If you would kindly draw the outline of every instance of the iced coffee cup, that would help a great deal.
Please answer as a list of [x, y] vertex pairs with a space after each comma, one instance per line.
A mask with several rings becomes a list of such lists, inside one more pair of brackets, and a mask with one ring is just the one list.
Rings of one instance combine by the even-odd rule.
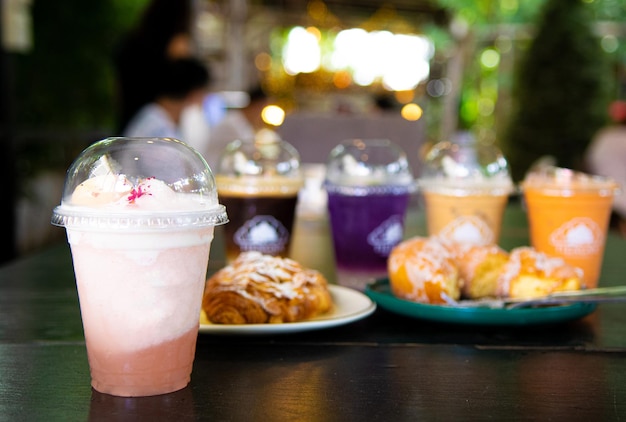
[[387, 275], [387, 260], [391, 249], [403, 239], [404, 231], [404, 221], [410, 196], [414, 189], [414, 181], [406, 155], [400, 147], [385, 139], [352, 139], [340, 143], [330, 153], [326, 172], [325, 185], [336, 267], [337, 282], [344, 286], [364, 291], [367, 284], [373, 279]]
[[299, 190], [303, 185], [303, 179], [300, 168], [300, 158], [296, 148], [276, 136], [263, 136], [259, 134], [255, 140], [247, 141], [235, 140], [227, 146], [220, 160], [216, 174], [216, 181], [220, 199], [228, 210], [230, 223], [224, 227], [226, 254], [227, 262], [233, 262], [242, 251], [258, 251], [266, 254], [285, 257], [289, 255]]
[[108, 138], [91, 145], [78, 156], [68, 170], [61, 204], [53, 210], [52, 224], [65, 227], [72, 255], [93, 389], [100, 392], [118, 396], [146, 396], [162, 394], [182, 389], [189, 383], [194, 358], [201, 304], [214, 226], [227, 222], [226, 210], [218, 202], [214, 178], [207, 164], [197, 152], [178, 140], [159, 138]]
[[618, 193], [618, 185], [611, 179], [589, 175], [564, 168], [548, 167], [528, 173], [521, 185], [527, 209], [530, 228], [531, 245], [538, 250], [550, 255], [562, 257], [566, 262], [583, 270], [583, 280], [588, 288], [597, 287], [599, 279], [614, 194]]
[[509, 174], [507, 162], [498, 148], [492, 145], [483, 145], [474, 141], [456, 142], [441, 142], [433, 146], [424, 159], [422, 172], [418, 184], [425, 203], [428, 234], [440, 236], [455, 242], [474, 244], [496, 244], [499, 240], [503, 214], [510, 194], [513, 190], [513, 184]]

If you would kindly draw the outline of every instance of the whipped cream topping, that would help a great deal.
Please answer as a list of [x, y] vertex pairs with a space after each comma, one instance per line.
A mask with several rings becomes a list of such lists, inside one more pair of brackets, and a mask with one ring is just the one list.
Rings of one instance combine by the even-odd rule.
[[392, 185], [413, 185], [413, 178], [406, 162], [395, 162], [384, 165], [373, 165], [367, 162], [361, 161], [357, 161], [352, 155], [345, 155], [336, 163], [331, 163], [329, 171], [327, 173], [327, 179], [329, 183], [347, 186], [369, 186]]
[[189, 227], [213, 226], [223, 224], [228, 221], [224, 206], [218, 203], [216, 191], [209, 194], [178, 192], [161, 180], [151, 177], [134, 181], [122, 174], [107, 174], [92, 177], [79, 184], [72, 193], [64, 198], [60, 206], [56, 207], [53, 213], [51, 224], [60, 226], [93, 230], [166, 229]]
[[136, 183], [132, 183], [125, 175], [108, 174], [91, 178], [78, 185], [68, 200], [64, 201], [64, 205], [94, 208], [112, 208], [129, 211], [138, 210], [164, 210], [187, 209], [192, 210], [201, 208], [204, 204], [199, 195], [182, 193], [177, 193], [164, 182], [153, 177], [141, 179]]
[[465, 144], [458, 144], [447, 142], [441, 142], [433, 147], [427, 155], [419, 182], [419, 187], [424, 190], [446, 194], [460, 195], [464, 194], [484, 194], [501, 195], [510, 193], [515, 189], [508, 170], [508, 164], [497, 147], [489, 145], [482, 145], [473, 143]]
[[129, 194], [134, 185], [123, 176], [118, 176], [110, 174], [94, 177], [89, 179], [77, 186], [72, 195], [70, 202], [75, 205], [94, 206], [115, 202], [124, 196]]

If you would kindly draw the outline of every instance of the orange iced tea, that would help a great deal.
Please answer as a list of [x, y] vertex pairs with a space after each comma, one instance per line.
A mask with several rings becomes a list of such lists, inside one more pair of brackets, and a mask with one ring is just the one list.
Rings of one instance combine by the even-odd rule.
[[496, 194], [491, 194], [487, 192], [477, 192], [465, 195], [442, 192], [434, 190], [427, 190], [423, 192], [426, 205], [427, 226], [429, 235], [439, 235], [454, 241], [459, 242], [478, 244], [488, 244], [497, 243], [499, 238], [503, 214], [509, 194], [501, 191]]
[[529, 175], [522, 185], [528, 213], [531, 243], [534, 248], [547, 254], [561, 257], [568, 263], [582, 269], [584, 273], [584, 282], [588, 288], [597, 287], [599, 279], [614, 193], [617, 187], [616, 183], [609, 179], [593, 177], [564, 169], [555, 169], [549, 174], [544, 173]]
[[437, 235], [455, 242], [480, 245], [498, 243], [503, 213], [513, 186], [508, 170], [508, 163], [496, 145], [477, 142], [468, 134], [460, 134], [456, 142], [443, 141], [434, 145], [429, 151], [424, 160], [424, 169], [419, 183], [425, 200], [428, 231], [429, 235]]

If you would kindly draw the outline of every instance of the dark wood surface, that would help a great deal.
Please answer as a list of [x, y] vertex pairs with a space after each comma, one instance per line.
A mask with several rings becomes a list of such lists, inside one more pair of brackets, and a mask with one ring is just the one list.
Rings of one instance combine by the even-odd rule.
[[[69, 248], [64, 244], [0, 267], [0, 421], [58, 421], [177, 420], [259, 421], [540, 420], [626, 420], [626, 303], [601, 304], [593, 314], [575, 321], [551, 325], [514, 328], [441, 324], [404, 317], [379, 309], [367, 319], [341, 327], [305, 333], [247, 337], [199, 335], [191, 385], [178, 393], [146, 398], [118, 398], [92, 391]], [[626, 284], [626, 241], [612, 234], [608, 240], [601, 283], [605, 285]], [[515, 208], [508, 210], [501, 244], [508, 248], [528, 242], [522, 210]], [[317, 246], [328, 239], [324, 226], [305, 229], [315, 232], [298, 234]], [[219, 239], [214, 245], [212, 268], [220, 266]], [[323, 259], [326, 251], [310, 259]], [[332, 272], [331, 265], [323, 271]]]

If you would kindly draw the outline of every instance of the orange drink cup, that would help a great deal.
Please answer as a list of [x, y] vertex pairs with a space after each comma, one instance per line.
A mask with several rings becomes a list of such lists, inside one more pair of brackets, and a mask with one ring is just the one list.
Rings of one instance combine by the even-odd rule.
[[81, 153], [68, 170], [61, 204], [53, 212], [52, 223], [66, 228], [68, 242], [71, 249], [91, 376], [91, 386], [99, 392], [119, 396], [149, 396], [167, 393], [182, 389], [189, 383], [194, 359], [200, 312], [214, 227], [227, 221], [224, 207], [218, 204], [216, 186], [208, 165], [199, 154], [183, 143], [172, 139], [152, 138], [109, 138], [94, 144]]
[[582, 269], [584, 273], [583, 280], [587, 288], [593, 288], [598, 286], [607, 232], [613, 200], [618, 188], [617, 184], [611, 179], [593, 176], [563, 168], [549, 167], [536, 172], [529, 173], [522, 184], [529, 219], [531, 244], [536, 249], [549, 255], [562, 257], [566, 262]]
[[482, 244], [493, 244], [498, 242], [500, 234], [503, 214], [508, 200], [508, 194], [507, 190], [473, 189], [437, 189], [432, 187], [424, 189], [423, 194], [426, 205], [427, 230], [430, 235], [438, 235], [459, 242]]
[[499, 239], [503, 213], [513, 186], [508, 171], [508, 165], [501, 153], [495, 146], [478, 144], [472, 141], [459, 143], [441, 142], [432, 147], [425, 159], [423, 172], [418, 183], [425, 202], [428, 235], [436, 235], [455, 242], [474, 244], [496, 244]]

